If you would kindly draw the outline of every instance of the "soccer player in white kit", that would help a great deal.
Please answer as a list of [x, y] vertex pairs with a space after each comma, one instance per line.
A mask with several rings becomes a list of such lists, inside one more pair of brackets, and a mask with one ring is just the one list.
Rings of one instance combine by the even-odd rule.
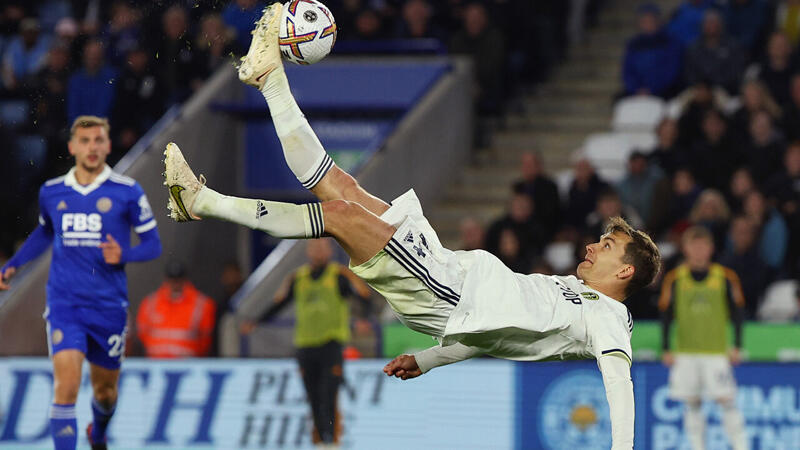
[[350, 257], [351, 269], [384, 296], [401, 321], [410, 328], [435, 337], [441, 344], [414, 355], [403, 355], [388, 363], [384, 372], [405, 379], [419, 376], [432, 368], [484, 354], [504, 359], [537, 361], [557, 359], [596, 358], [603, 377], [611, 413], [613, 449], [633, 448], [634, 398], [630, 375], [632, 318], [622, 301], [635, 291], [651, 283], [661, 264], [658, 249], [645, 233], [633, 229], [620, 218], [613, 219], [599, 242], [587, 246], [586, 258], [578, 267], [578, 277], [515, 274], [494, 256], [484, 251], [452, 251], [444, 248], [428, 222], [412, 189], [388, 204], [365, 191], [355, 179], [338, 168], [328, 156], [294, 100], [284, 72], [278, 47], [278, 20], [281, 4], [270, 5], [256, 26], [250, 48], [239, 70], [240, 80], [259, 89], [265, 97], [288, 165], [300, 182], [322, 201], [303, 205], [225, 196], [205, 186], [205, 179], [197, 179], [175, 144], [169, 143], [165, 152], [165, 184], [170, 192], [169, 206], [173, 220], [186, 221], [213, 218], [234, 222], [282, 238], [317, 238], [324, 235], [334, 236]]

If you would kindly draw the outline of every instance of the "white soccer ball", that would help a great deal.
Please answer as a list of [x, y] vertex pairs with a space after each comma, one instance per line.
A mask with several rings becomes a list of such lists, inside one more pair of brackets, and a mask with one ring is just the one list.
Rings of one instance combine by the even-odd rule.
[[314, 0], [292, 0], [284, 5], [281, 17], [279, 36], [279, 46], [284, 59], [296, 64], [309, 65], [319, 61], [329, 54], [336, 40], [337, 28], [333, 15], [327, 7], [318, 1]]

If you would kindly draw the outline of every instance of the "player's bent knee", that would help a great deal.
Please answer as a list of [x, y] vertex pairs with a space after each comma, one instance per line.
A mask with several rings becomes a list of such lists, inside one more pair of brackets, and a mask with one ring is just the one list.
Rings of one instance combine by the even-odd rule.
[[76, 402], [80, 386], [80, 379], [75, 379], [63, 380], [64, 379], [54, 381], [54, 396], [55, 402], [61, 404], [74, 403]]

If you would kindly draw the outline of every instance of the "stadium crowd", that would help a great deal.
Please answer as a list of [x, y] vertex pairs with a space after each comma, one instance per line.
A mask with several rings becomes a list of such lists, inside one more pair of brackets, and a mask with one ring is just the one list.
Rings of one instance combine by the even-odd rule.
[[[0, 218], [0, 260], [6, 259], [36, 223], [35, 195], [42, 181], [65, 173], [72, 161], [66, 150], [69, 123], [81, 113], [111, 118], [113, 150], [108, 162], [113, 165], [172, 106], [186, 100], [220, 65], [233, 64], [249, 45], [251, 27], [268, 1], [248, 0], [101, 1], [97, 0], [8, 0], [0, 8], [0, 145], [13, 156], [0, 170], [0, 209], [14, 212]], [[327, 0], [339, 26], [337, 53], [436, 53], [450, 51], [475, 55], [479, 91], [476, 105], [483, 114], [498, 114], [516, 86], [545, 79], [549, 68], [565, 54], [570, 28], [576, 36], [584, 24], [592, 21], [602, 0], [574, 1], [580, 17], [570, 17], [570, 2], [530, 2], [522, 0], [450, 0], [444, 3], [427, 0]], [[535, 27], [504, 26], [522, 15], [535, 18]]]
[[[603, 180], [584, 156], [577, 155], [568, 189], [560, 195], [553, 178], [544, 171], [540, 158], [533, 152], [521, 158], [522, 179], [513, 185], [508, 214], [489, 225], [482, 241], [480, 225], [472, 218], [462, 224], [462, 247], [488, 249], [518, 271], [550, 271], [547, 247], [552, 241], [574, 243], [574, 260], [582, 260], [584, 244], [597, 237], [606, 218], [620, 214], [648, 231], [668, 249], [680, 249], [680, 234], [691, 225], [707, 226], [715, 240], [715, 260], [737, 272], [745, 293], [747, 319], [755, 319], [769, 283], [800, 276], [800, 59], [796, 44], [800, 35], [800, 2], [755, 0], [687, 0], [667, 15], [654, 4], [642, 4], [637, 9], [638, 34], [629, 39], [621, 64], [624, 93], [619, 96], [660, 96], [674, 106], [656, 126], [656, 148], [642, 148], [630, 154], [622, 180]], [[657, 318], [657, 283], [650, 291], [626, 303], [637, 318]], [[666, 271], [679, 264], [680, 252], [667, 252]]]

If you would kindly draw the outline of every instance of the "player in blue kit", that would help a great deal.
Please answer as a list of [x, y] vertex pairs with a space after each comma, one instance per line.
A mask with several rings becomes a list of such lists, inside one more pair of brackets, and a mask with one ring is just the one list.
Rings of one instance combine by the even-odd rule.
[[[39, 192], [40, 222], [16, 254], [1, 269], [0, 291], [9, 289], [8, 281], [17, 268], [39, 256], [52, 244], [52, 260], [46, 289], [47, 305], [44, 316], [47, 322], [48, 345], [53, 364], [54, 398], [50, 414], [52, 439], [56, 450], [75, 449], [77, 442], [77, 424], [74, 405], [78, 394], [84, 357], [90, 364], [90, 377], [94, 395], [92, 400], [93, 420], [86, 430], [93, 449], [106, 449], [106, 430], [115, 408], [120, 367], [125, 351], [127, 312], [127, 281], [124, 267], [126, 263], [154, 259], [161, 254], [161, 245], [152, 211], [143, 190], [135, 180], [113, 172], [106, 162], [111, 146], [108, 120], [93, 116], [80, 116], [72, 126], [68, 149], [75, 158], [75, 165], [66, 175], [46, 181]], [[131, 248], [130, 235], [131, 227], [138, 235], [141, 243]]]

